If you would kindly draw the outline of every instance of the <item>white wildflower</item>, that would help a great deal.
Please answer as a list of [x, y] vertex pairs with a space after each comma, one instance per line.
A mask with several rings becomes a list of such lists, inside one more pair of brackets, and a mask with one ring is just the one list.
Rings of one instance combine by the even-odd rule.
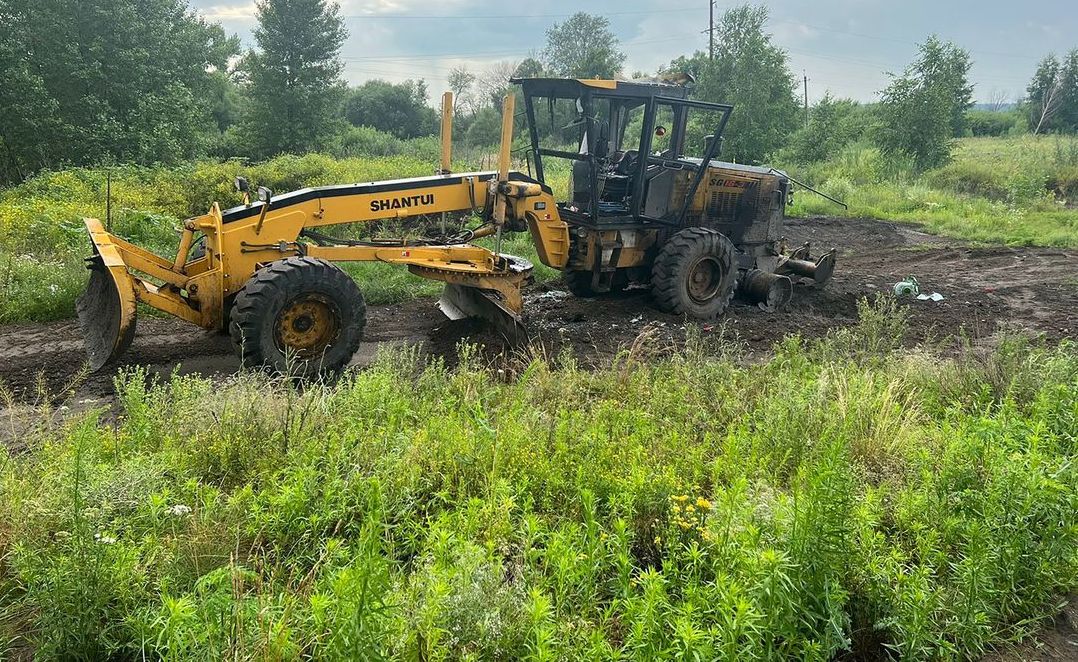
[[192, 511], [190, 507], [182, 504], [177, 504], [172, 506], [168, 510], [168, 514], [176, 516], [183, 516], [188, 514]]

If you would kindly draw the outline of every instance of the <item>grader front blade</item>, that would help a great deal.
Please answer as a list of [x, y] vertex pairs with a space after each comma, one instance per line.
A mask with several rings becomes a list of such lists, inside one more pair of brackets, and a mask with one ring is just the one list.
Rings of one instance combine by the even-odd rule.
[[508, 255], [498, 255], [499, 269], [497, 273], [487, 274], [477, 274], [454, 270], [426, 268], [414, 265], [409, 267], [413, 273], [446, 282], [438, 304], [439, 309], [450, 319], [455, 320], [471, 317], [485, 320], [513, 344], [527, 340], [527, 333], [521, 317], [522, 301], [521, 288], [530, 281], [533, 265], [525, 259]]
[[498, 292], [457, 284], [446, 284], [438, 303], [438, 307], [449, 319], [454, 320], [472, 317], [487, 321], [501, 334], [514, 343], [527, 335], [519, 313], [513, 311], [508, 308]]
[[94, 255], [87, 260], [90, 277], [87, 289], [76, 301], [76, 309], [83, 335], [91, 370], [96, 371], [112, 361], [126, 350], [133, 339], [136, 327], [137, 308], [134, 286], [120, 253], [99, 221], [87, 218], [86, 223], [94, 248]]

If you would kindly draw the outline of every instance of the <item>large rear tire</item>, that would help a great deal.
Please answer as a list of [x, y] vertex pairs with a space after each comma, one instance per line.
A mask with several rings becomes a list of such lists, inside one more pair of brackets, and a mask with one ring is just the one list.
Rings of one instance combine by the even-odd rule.
[[737, 283], [737, 270], [734, 246], [726, 236], [711, 229], [694, 227], [682, 230], [672, 236], [661, 248], [652, 268], [652, 292], [656, 305], [665, 312], [685, 315], [702, 320], [711, 320], [725, 311], [734, 295]]
[[230, 314], [229, 333], [244, 367], [265, 369], [272, 373], [307, 379], [337, 373], [345, 367], [358, 349], [366, 319], [365, 301], [354, 281], [338, 267], [324, 260], [306, 257], [291, 257], [274, 262], [256, 272], [237, 295]]

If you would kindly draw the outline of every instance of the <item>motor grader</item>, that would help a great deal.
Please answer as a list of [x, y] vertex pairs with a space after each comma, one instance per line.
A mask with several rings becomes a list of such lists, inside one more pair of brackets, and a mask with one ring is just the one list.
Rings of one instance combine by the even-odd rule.
[[[450, 319], [476, 315], [495, 322], [507, 334], [523, 336], [521, 291], [533, 269], [528, 260], [500, 253], [504, 232], [528, 232], [541, 262], [563, 272], [568, 288], [577, 296], [596, 296], [637, 283], [649, 285], [658, 309], [706, 321], [724, 312], [738, 288], [746, 298], [770, 309], [784, 305], [792, 292], [791, 276], [826, 282], [834, 268], [834, 250], [813, 260], [806, 245], [787, 252], [782, 236], [784, 211], [791, 194], [791, 180], [779, 171], [716, 161], [732, 106], [690, 100], [686, 87], [652, 82], [537, 78], [518, 80], [526, 128], [522, 150], [529, 174], [511, 169], [516, 94], [505, 97], [497, 171], [451, 172], [452, 100], [443, 97], [441, 166], [433, 176], [307, 188], [279, 195], [261, 186], [254, 201], [247, 180], [237, 179], [245, 204], [224, 210], [214, 202], [207, 213], [184, 221], [175, 258], [155, 255], [108, 231], [98, 219], [85, 219], [93, 247], [88, 288], [76, 303], [92, 370], [114, 361], [132, 342], [139, 302], [201, 326], [228, 332], [244, 366], [309, 378], [342, 369], [358, 348], [367, 318], [361, 287], [336, 264], [348, 261], [378, 261], [407, 267], [413, 274], [445, 283], [440, 306]], [[329, 227], [384, 224], [401, 227], [413, 221], [451, 218], [474, 225], [427, 236], [343, 238]], [[552, 186], [570, 178], [567, 200], [556, 199]], [[474, 243], [482, 237], [491, 238], [493, 249]]]

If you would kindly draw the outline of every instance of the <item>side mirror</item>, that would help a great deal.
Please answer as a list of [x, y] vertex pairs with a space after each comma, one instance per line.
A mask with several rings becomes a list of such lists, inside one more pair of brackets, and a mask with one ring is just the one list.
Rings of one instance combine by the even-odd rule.
[[245, 177], [239, 176], [235, 178], [235, 186], [238, 192], [246, 193], [250, 190], [250, 186], [248, 181]]
[[271, 199], [273, 194], [272, 190], [268, 188], [263, 186], [259, 186], [257, 190], [257, 196], [258, 200], [268, 203]]

